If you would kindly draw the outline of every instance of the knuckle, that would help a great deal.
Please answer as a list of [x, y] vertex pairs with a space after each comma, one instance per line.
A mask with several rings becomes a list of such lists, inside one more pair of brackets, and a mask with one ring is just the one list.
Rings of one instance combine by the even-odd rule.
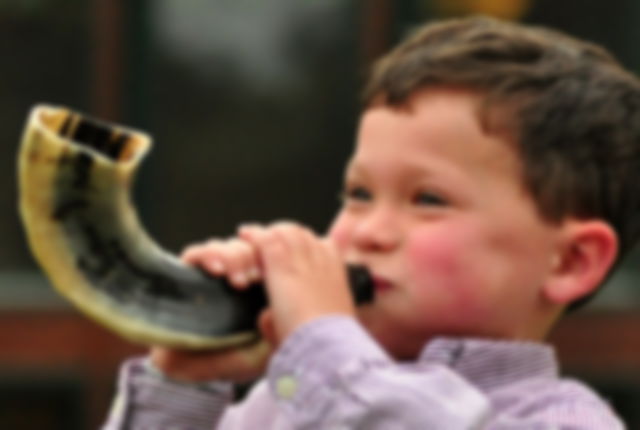
[[218, 239], [211, 239], [199, 246], [199, 250], [197, 252], [202, 255], [209, 255], [219, 253], [222, 247], [222, 242]]
[[235, 259], [242, 260], [246, 260], [252, 257], [253, 253], [253, 247], [248, 244], [247, 242], [239, 240], [235, 240], [230, 243], [229, 252], [230, 256]]
[[285, 238], [292, 240], [309, 239], [315, 237], [315, 236], [311, 229], [298, 223], [291, 221], [281, 221], [273, 226], [274, 233], [278, 234]]
[[333, 254], [338, 254], [338, 248], [334, 241], [333, 241], [329, 238], [324, 238], [320, 239], [320, 242], [324, 248]]
[[207, 240], [203, 243], [204, 248], [205, 247], [216, 247], [223, 243], [223, 242], [221, 239], [217, 238], [212, 238]]
[[292, 233], [297, 231], [301, 228], [299, 224], [289, 220], [281, 220], [273, 224], [270, 228], [270, 230], [278, 232], [282, 234]]

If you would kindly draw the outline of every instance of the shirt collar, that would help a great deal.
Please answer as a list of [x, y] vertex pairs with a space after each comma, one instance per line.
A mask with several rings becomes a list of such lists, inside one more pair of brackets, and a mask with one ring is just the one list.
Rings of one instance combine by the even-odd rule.
[[558, 378], [558, 365], [554, 349], [548, 345], [540, 343], [520, 341], [490, 340], [467, 338], [437, 338], [427, 344], [420, 356], [420, 362], [444, 364], [455, 370], [462, 376], [482, 390], [488, 390], [529, 378]]

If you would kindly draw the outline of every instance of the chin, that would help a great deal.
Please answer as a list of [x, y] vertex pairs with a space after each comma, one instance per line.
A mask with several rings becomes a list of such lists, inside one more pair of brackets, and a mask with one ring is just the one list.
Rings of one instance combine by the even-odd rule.
[[386, 342], [388, 343], [378, 342], [392, 358], [397, 361], [415, 361], [419, 357], [427, 342], [421, 343], [420, 345], [400, 344], [396, 341], [397, 342]]
[[417, 336], [411, 335], [405, 330], [384, 323], [378, 316], [376, 319], [372, 313], [362, 312], [358, 314], [360, 321], [367, 331], [382, 348], [393, 358], [398, 361], [407, 361], [416, 359], [420, 354], [430, 339], [428, 336]]

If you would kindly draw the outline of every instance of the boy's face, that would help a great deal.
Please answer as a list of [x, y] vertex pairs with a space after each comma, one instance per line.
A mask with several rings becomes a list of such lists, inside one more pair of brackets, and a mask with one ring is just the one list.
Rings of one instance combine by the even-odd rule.
[[430, 338], [440, 335], [475, 336], [524, 339], [541, 337], [546, 327], [539, 322], [543, 303], [540, 290], [551, 270], [560, 229], [541, 220], [531, 198], [522, 185], [522, 168], [511, 143], [499, 136], [485, 134], [479, 124], [477, 114], [480, 98], [472, 93], [447, 89], [423, 91], [413, 97], [404, 109], [374, 105], [363, 114], [359, 130], [357, 146], [346, 172], [345, 201], [329, 232], [349, 262], [367, 265], [376, 280], [376, 301], [361, 309], [360, 317], [372, 334], [397, 358], [414, 357]]

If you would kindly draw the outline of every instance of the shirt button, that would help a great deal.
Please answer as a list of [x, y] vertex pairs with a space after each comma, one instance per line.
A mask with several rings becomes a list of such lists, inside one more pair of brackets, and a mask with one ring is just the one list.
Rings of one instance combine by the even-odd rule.
[[280, 398], [285, 400], [289, 400], [293, 398], [297, 390], [297, 383], [296, 379], [292, 376], [287, 375], [279, 378], [276, 382], [276, 393]]

